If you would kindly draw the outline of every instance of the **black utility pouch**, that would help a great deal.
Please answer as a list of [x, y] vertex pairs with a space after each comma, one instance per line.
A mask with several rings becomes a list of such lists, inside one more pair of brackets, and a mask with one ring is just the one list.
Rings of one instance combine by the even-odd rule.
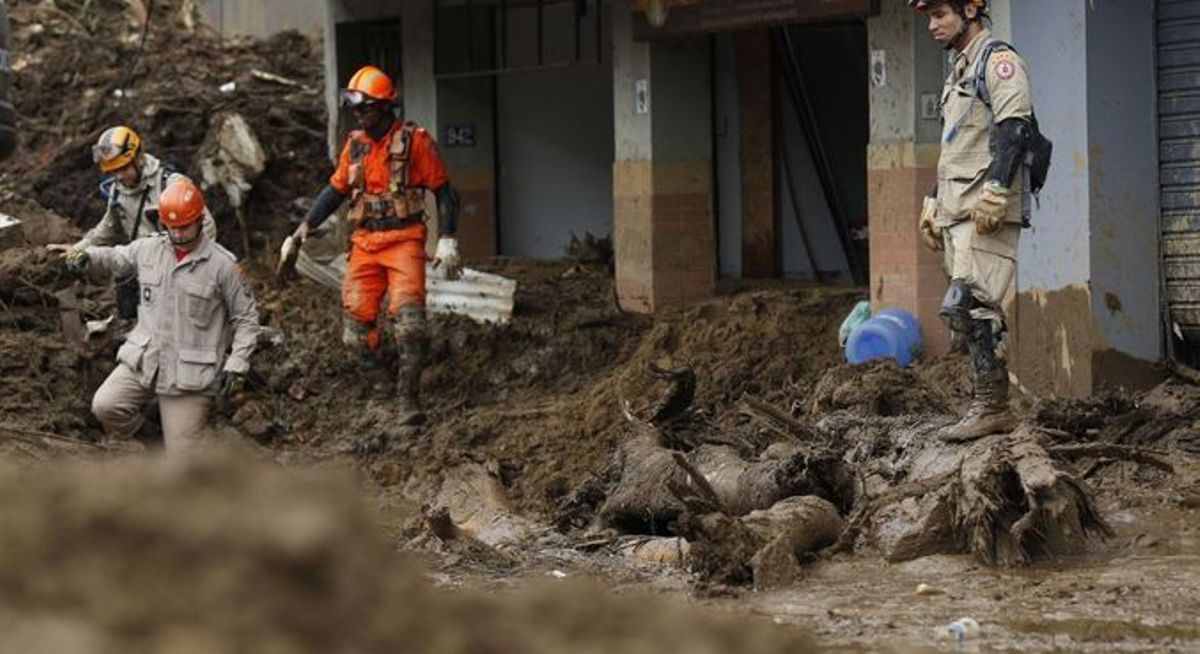
[[127, 320], [136, 319], [140, 300], [140, 286], [136, 275], [115, 279], [116, 305], [116, 313], [119, 318]]

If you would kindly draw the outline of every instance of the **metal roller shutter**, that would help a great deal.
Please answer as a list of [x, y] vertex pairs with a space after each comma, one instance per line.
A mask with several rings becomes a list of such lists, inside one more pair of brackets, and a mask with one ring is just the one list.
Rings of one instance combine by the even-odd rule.
[[1162, 250], [1166, 297], [1173, 327], [1188, 342], [1200, 345], [1200, 0], [1159, 0], [1157, 21], [1158, 57], [1160, 166]]

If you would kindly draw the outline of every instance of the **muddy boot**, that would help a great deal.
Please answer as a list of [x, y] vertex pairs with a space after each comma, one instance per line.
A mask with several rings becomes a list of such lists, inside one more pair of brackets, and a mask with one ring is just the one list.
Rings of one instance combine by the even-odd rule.
[[944, 442], [966, 442], [993, 434], [1011, 431], [1017, 421], [1008, 406], [1009, 381], [1006, 366], [995, 357], [995, 339], [990, 321], [976, 321], [968, 337], [968, 344], [971, 355], [975, 387], [973, 400], [967, 412], [959, 422], [945, 429], [938, 435]]
[[395, 333], [398, 351], [398, 368], [396, 390], [396, 400], [400, 425], [421, 425], [427, 420], [422, 408], [419, 397], [421, 372], [424, 364], [425, 336], [423, 307], [404, 306], [398, 312]]

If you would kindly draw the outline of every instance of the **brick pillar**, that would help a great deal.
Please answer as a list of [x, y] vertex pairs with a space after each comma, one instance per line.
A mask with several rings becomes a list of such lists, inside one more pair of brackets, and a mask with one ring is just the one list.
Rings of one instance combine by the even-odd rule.
[[914, 313], [920, 323], [928, 355], [935, 356], [948, 350], [949, 332], [936, 315], [949, 282], [942, 266], [941, 253], [935, 253], [924, 247], [917, 228], [923, 198], [936, 180], [937, 145], [906, 143], [876, 144], [868, 147], [868, 206], [870, 230], [870, 296], [873, 310], [889, 307], [899, 307]]
[[712, 183], [710, 56], [708, 39], [647, 43], [633, 42], [629, 4], [612, 3], [613, 29], [615, 159], [613, 171], [615, 280], [619, 304], [626, 310], [648, 312], [712, 295], [717, 281]]
[[927, 355], [936, 356], [948, 350], [949, 332], [936, 315], [948, 284], [940, 254], [924, 248], [917, 226], [923, 199], [935, 183], [941, 126], [935, 113], [926, 112], [927, 100], [936, 103], [943, 82], [942, 71], [945, 54], [928, 34], [925, 17], [909, 9], [904, 2], [882, 2], [879, 15], [868, 19], [868, 38], [873, 60], [869, 90], [871, 140], [868, 149], [868, 210], [870, 239], [869, 288], [873, 311], [888, 307], [904, 308], [915, 315], [920, 323]]

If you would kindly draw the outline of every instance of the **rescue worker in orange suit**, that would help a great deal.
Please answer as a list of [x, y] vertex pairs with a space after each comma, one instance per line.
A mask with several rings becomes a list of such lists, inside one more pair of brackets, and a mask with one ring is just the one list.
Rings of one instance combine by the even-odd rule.
[[419, 384], [427, 346], [425, 307], [426, 189], [435, 193], [439, 216], [439, 235], [433, 267], [436, 274], [455, 279], [462, 272], [455, 233], [459, 205], [457, 192], [451, 187], [433, 137], [415, 123], [403, 120], [394, 81], [376, 67], [366, 66], [357, 71], [341, 94], [341, 105], [351, 109], [360, 128], [349, 133], [336, 170], [293, 235], [300, 243], [348, 199], [348, 220], [352, 228], [351, 245], [342, 292], [344, 314], [343, 341], [369, 365], [378, 361], [382, 333], [378, 321], [382, 300], [392, 323], [399, 356], [396, 392], [401, 412], [400, 424], [419, 424], [425, 421], [419, 398]]

